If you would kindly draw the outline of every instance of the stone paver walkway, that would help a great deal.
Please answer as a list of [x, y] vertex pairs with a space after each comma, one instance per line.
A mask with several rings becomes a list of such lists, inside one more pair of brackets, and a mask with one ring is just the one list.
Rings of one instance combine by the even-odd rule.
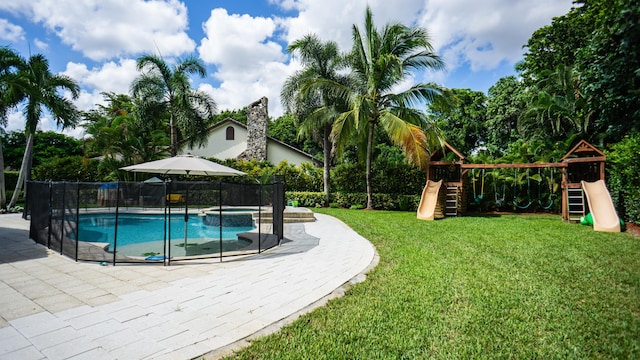
[[75, 262], [28, 239], [28, 222], [17, 215], [0, 215], [0, 359], [189, 359], [203, 355], [207, 358], [214, 358], [244, 344], [243, 340], [253, 335], [272, 331], [336, 293], [347, 283], [363, 277], [363, 273], [375, 263], [376, 255], [372, 245], [337, 219], [316, 213], [317, 222], [285, 225], [285, 237], [293, 240], [263, 254], [222, 261], [184, 262], [167, 267], [152, 265], [133, 265], [101, 266], [96, 263]]

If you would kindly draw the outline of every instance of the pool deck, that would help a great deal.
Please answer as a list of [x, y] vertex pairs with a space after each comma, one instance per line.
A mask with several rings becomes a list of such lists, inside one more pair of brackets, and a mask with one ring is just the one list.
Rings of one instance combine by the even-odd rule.
[[153, 265], [131, 265], [101, 266], [97, 263], [77, 262], [37, 244], [28, 238], [29, 222], [16, 215], [0, 215], [0, 349], [0, 359], [189, 359], [197, 357], [214, 359], [247, 345], [251, 338], [272, 332], [342, 293], [351, 284], [363, 280], [366, 272], [378, 262], [373, 245], [337, 219], [316, 213], [317, 222], [285, 224], [285, 242], [280, 246], [261, 254], [234, 259], [181, 262], [168, 267]]

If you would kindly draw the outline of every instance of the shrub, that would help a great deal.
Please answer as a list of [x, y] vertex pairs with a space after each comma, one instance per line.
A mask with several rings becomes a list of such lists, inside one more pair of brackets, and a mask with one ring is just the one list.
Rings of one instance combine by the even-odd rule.
[[324, 192], [306, 192], [290, 191], [285, 192], [285, 199], [288, 201], [292, 201], [294, 200], [298, 201], [298, 206], [305, 207], [314, 207], [324, 204]]
[[[6, 191], [7, 191], [15, 189], [19, 173], [19, 171], [5, 171], [5, 185]], [[7, 197], [9, 197], [8, 194]]]
[[607, 181], [613, 199], [619, 214], [624, 220], [636, 223], [640, 223], [640, 187], [636, 184], [640, 176], [640, 163], [638, 159], [640, 156], [640, 134], [636, 134], [635, 136], [627, 137], [620, 142], [611, 146], [610, 150], [606, 152], [608, 156], [607, 167], [608, 172]]
[[35, 167], [33, 171], [33, 179], [43, 181], [74, 181], [86, 182], [98, 180], [98, 168], [99, 162], [94, 160], [89, 160], [81, 156], [67, 156], [69, 157], [54, 158]]

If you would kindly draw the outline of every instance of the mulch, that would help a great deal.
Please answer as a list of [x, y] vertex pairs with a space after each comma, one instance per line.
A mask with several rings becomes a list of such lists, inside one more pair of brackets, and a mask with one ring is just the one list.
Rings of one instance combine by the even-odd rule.
[[626, 228], [626, 232], [633, 235], [637, 237], [640, 237], [640, 225], [634, 224], [636, 223], [626, 222], [625, 224]]

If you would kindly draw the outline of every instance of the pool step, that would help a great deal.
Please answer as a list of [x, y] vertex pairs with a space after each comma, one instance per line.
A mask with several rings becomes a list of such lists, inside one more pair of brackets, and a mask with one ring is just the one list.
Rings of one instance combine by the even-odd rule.
[[[283, 223], [288, 223], [313, 222], [316, 220], [313, 212], [305, 208], [290, 208], [288, 206], [284, 213]], [[260, 219], [262, 223], [273, 223], [273, 212], [262, 212], [260, 215]], [[253, 214], [253, 218], [257, 223], [259, 215], [256, 211]]]

